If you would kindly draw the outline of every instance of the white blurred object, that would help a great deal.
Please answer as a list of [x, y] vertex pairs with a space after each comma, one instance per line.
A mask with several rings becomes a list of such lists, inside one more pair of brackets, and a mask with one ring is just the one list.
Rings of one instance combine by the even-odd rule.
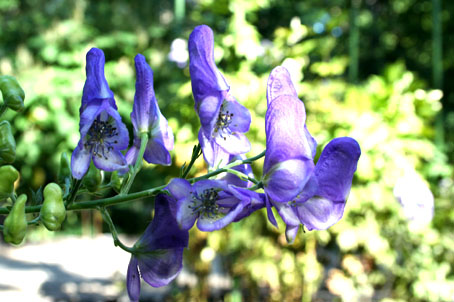
[[408, 220], [410, 225], [418, 228], [426, 226], [431, 222], [434, 214], [434, 198], [432, 193], [427, 184], [417, 172], [413, 170], [407, 170], [404, 175], [397, 180], [393, 192], [395, 197], [401, 204], [405, 215]]
[[169, 61], [175, 62], [179, 68], [183, 68], [186, 67], [189, 57], [187, 46], [187, 41], [180, 38], [176, 38], [171, 44], [171, 48], [170, 52], [168, 56]]

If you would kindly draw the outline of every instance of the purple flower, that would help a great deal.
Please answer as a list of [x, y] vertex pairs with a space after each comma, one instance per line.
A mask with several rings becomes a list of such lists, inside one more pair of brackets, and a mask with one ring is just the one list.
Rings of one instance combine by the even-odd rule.
[[138, 252], [132, 255], [128, 266], [127, 277], [127, 289], [129, 297], [133, 301], [138, 301], [140, 293], [140, 276], [151, 286], [155, 287], [159, 287], [167, 285], [178, 275], [182, 268], [183, 249], [188, 246], [188, 232], [180, 229], [177, 224], [171, 210], [170, 205], [176, 202], [172, 197], [164, 194], [159, 194], [155, 200], [155, 211], [154, 218], [134, 247]]
[[167, 188], [177, 201], [177, 206], [175, 211], [176, 219], [180, 227], [184, 230], [189, 230], [197, 219], [197, 227], [203, 231], [212, 231], [221, 229], [230, 223], [241, 219], [249, 215], [254, 211], [264, 207], [264, 196], [250, 190], [229, 185], [224, 180], [202, 180], [192, 185], [185, 179], [173, 179]]
[[214, 43], [212, 30], [207, 25], [202, 25], [196, 27], [189, 37], [189, 50], [190, 64], [189, 68], [191, 77], [193, 95], [195, 102], [195, 109], [200, 118], [201, 126], [198, 137], [201, 145], [204, 157], [210, 167], [216, 167], [221, 164], [226, 165], [230, 155], [237, 155], [249, 152], [250, 148], [250, 144], [244, 133], [248, 131], [251, 123], [251, 117], [249, 111], [237, 101], [229, 92], [229, 86], [223, 76], [216, 67], [214, 60]]
[[334, 224], [342, 217], [345, 205], [351, 186], [353, 175], [356, 170], [357, 162], [360, 156], [360, 147], [354, 139], [347, 137], [333, 139], [324, 149], [315, 167], [313, 161], [316, 150], [316, 143], [306, 128], [305, 121], [306, 117], [304, 105], [298, 98], [287, 70], [282, 67], [277, 67], [271, 73], [268, 83], [267, 95], [268, 103], [265, 126], [267, 136], [264, 169], [264, 189], [269, 198], [267, 206], [269, 210], [269, 218], [275, 224], [274, 218], [270, 209], [271, 204], [275, 206], [287, 226], [286, 234], [288, 241], [292, 242], [301, 223], [309, 229], [326, 229]]
[[129, 143], [129, 136], [127, 128], [122, 122], [121, 118], [117, 110], [113, 94], [109, 87], [104, 75], [104, 66], [105, 60], [103, 52], [99, 49], [93, 48], [87, 53], [86, 60], [86, 74], [87, 78], [83, 89], [82, 104], [80, 108], [80, 122], [79, 126], [80, 134], [80, 141], [72, 154], [71, 167], [73, 178], [80, 179], [86, 174], [92, 158], [96, 168], [108, 171], [114, 171], [126, 168], [126, 159], [120, 151], [126, 149]]
[[127, 152], [126, 157], [128, 164], [132, 165], [136, 162], [140, 147], [141, 142], [140, 133], [149, 133], [149, 140], [144, 155], [144, 159], [149, 163], [167, 165], [171, 165], [171, 158], [169, 152], [174, 146], [174, 138], [172, 130], [169, 126], [166, 119], [160, 112], [153, 88], [153, 71], [147, 63], [143, 55], [139, 54], [135, 57], [135, 64], [137, 76], [136, 85], [136, 90], [131, 118], [134, 130], [134, 141], [133, 145]]

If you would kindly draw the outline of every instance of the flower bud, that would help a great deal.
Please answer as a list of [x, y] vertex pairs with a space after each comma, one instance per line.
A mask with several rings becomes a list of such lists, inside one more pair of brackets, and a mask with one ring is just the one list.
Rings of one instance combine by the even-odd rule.
[[27, 200], [27, 195], [23, 194], [18, 197], [11, 210], [4, 222], [4, 226], [3, 233], [5, 242], [6, 242], [18, 245], [22, 242], [25, 236], [27, 228], [27, 222], [25, 212], [25, 204]]
[[11, 76], [0, 76], [0, 89], [2, 93], [4, 103], [11, 109], [15, 111], [20, 111], [24, 108], [24, 104], [25, 94], [23, 90], [15, 78]]
[[6, 121], [2, 121], [0, 124], [0, 165], [13, 163], [15, 159], [16, 153], [16, 145], [15, 140], [12, 134], [10, 122]]
[[63, 202], [62, 191], [59, 185], [55, 183], [49, 183], [45, 188], [43, 192], [44, 200], [43, 204], [40, 211], [40, 218], [46, 228], [51, 231], [55, 231], [59, 229], [66, 216], [66, 210]]
[[118, 171], [114, 171], [111, 175], [110, 183], [112, 188], [113, 188], [115, 192], [119, 193], [121, 188], [121, 186], [123, 182], [124, 178], [120, 178], [118, 174]]
[[1, 166], [0, 169], [0, 199], [3, 198], [9, 197], [14, 191], [14, 182], [18, 179], [19, 175], [19, 173], [14, 167], [10, 165], [5, 165], [7, 166]]
[[102, 182], [102, 178], [101, 171], [95, 167], [93, 163], [91, 163], [88, 171], [83, 180], [83, 183], [89, 192], [96, 192], [101, 184]]
[[66, 183], [66, 179], [71, 179], [71, 171], [70, 162], [66, 153], [67, 152], [63, 152], [61, 155], [60, 162], [60, 166], [58, 172], [57, 178], [59, 183], [64, 185]]

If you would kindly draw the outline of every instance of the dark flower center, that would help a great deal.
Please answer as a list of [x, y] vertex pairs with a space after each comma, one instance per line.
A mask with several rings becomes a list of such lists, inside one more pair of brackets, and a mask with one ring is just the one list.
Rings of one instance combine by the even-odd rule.
[[107, 159], [106, 155], [113, 149], [113, 145], [117, 143], [117, 139], [113, 141], [110, 139], [117, 135], [118, 135], [117, 128], [113, 126], [114, 121], [110, 118], [106, 121], [101, 121], [99, 117], [95, 119], [87, 134], [87, 139], [83, 147], [90, 149], [92, 155]]
[[225, 140], [232, 132], [230, 128], [229, 127], [232, 122], [232, 121], [234, 114], [229, 112], [229, 110], [225, 110], [224, 104], [222, 104], [220, 110], [216, 123], [214, 131], [213, 136], [218, 133]]
[[195, 213], [201, 216], [205, 216], [209, 218], [216, 218], [219, 213], [219, 207], [216, 202], [218, 199], [218, 191], [213, 188], [204, 190], [202, 194], [198, 195], [196, 192], [192, 192], [192, 204], [188, 206]]

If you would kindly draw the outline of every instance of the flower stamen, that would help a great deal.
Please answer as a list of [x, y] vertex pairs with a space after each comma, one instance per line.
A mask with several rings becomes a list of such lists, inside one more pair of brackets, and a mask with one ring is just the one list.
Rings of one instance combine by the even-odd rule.
[[192, 203], [188, 207], [192, 209], [193, 213], [210, 218], [217, 218], [219, 215], [220, 206], [216, 202], [218, 199], [218, 192], [215, 188], [211, 188], [203, 191], [203, 193], [199, 196], [196, 192], [192, 192]]
[[214, 137], [216, 133], [219, 133], [220, 137], [226, 140], [228, 136], [232, 133], [232, 131], [229, 127], [233, 120], [234, 113], [230, 113], [229, 110], [224, 110], [224, 104], [222, 104], [220, 110], [216, 123], [214, 131], [213, 136]]
[[87, 133], [87, 139], [85, 143], [84, 142], [84, 147], [89, 149], [92, 155], [107, 159], [107, 155], [110, 151], [114, 149], [113, 145], [119, 142], [115, 139], [113, 142], [109, 139], [114, 137], [118, 135], [117, 128], [113, 124], [113, 120], [109, 118], [109, 120], [105, 121], [101, 121], [99, 117], [93, 121], [93, 123]]

